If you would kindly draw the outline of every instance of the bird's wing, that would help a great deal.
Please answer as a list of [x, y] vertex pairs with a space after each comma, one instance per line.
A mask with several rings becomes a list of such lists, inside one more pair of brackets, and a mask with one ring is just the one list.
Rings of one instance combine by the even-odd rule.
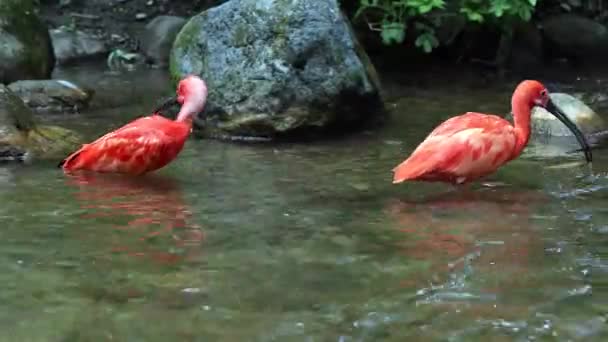
[[512, 156], [516, 142], [516, 138], [513, 128], [507, 121], [496, 116], [490, 116], [477, 113], [467, 113], [460, 116], [449, 119], [436, 128], [415, 150], [408, 159], [393, 169], [395, 182], [411, 179], [435, 179], [444, 178], [455, 179], [459, 177], [484, 174], [493, 170], [506, 161]]
[[428, 136], [429, 137], [451, 135], [463, 130], [475, 128], [482, 128], [486, 131], [491, 131], [496, 129], [500, 129], [505, 126], [510, 124], [508, 121], [495, 115], [491, 115], [474, 112], [469, 112], [448, 119], [435, 128]]
[[175, 139], [162, 130], [155, 127], [150, 120], [154, 120], [154, 117], [146, 117], [134, 121], [122, 127], [99, 138], [93, 142], [85, 145], [65, 159], [60, 165], [65, 169], [78, 169], [83, 168], [101, 171], [118, 171], [136, 173], [165, 162], [164, 157], [172, 155]]

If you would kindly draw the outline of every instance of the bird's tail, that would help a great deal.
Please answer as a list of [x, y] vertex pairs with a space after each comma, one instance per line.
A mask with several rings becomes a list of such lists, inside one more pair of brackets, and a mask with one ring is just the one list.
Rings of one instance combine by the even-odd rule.
[[70, 163], [78, 157], [82, 151], [82, 149], [79, 149], [79, 150], [73, 153], [64, 159], [59, 163], [57, 167], [60, 168], [64, 168], [64, 169], [68, 168]]
[[392, 171], [394, 172], [393, 179], [393, 184], [397, 184], [409, 180], [413, 179], [420, 175], [420, 172], [411, 167], [410, 163], [407, 163], [409, 159], [396, 166]]
[[405, 181], [418, 179], [420, 177], [426, 174], [429, 170], [434, 168], [435, 163], [435, 159], [433, 155], [425, 152], [426, 151], [415, 151], [411, 156], [393, 169], [394, 174], [393, 179], [393, 184], [401, 183]]

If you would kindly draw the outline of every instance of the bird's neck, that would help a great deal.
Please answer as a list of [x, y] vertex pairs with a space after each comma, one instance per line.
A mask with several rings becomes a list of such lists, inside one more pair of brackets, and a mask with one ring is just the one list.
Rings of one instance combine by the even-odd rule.
[[531, 113], [532, 107], [527, 99], [518, 96], [514, 96], [512, 103], [512, 109], [514, 124], [515, 131], [517, 139], [516, 145], [513, 158], [514, 157], [518, 156], [523, 150], [526, 146], [529, 140], [530, 136], [530, 125]]
[[190, 103], [184, 103], [180, 109], [176, 119], [177, 122], [183, 122], [191, 125], [192, 123], [193, 118], [196, 113], [196, 112], [193, 107]]

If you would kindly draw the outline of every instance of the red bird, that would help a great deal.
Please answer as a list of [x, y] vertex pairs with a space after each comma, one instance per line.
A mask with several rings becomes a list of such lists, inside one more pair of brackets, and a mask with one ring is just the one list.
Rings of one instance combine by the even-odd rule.
[[[137, 119], [122, 127], [99, 138], [95, 141], [85, 145], [62, 161], [59, 165], [66, 172], [81, 170], [122, 173], [138, 175], [160, 169], [175, 159], [182, 149], [191, 131], [193, 116], [201, 111], [205, 104], [207, 96], [207, 87], [203, 80], [196, 76], [188, 76], [180, 81], [177, 90], [177, 96], [167, 101], [156, 110], [153, 115]], [[161, 110], [176, 102], [180, 104], [181, 108], [175, 121], [166, 118], [158, 114]]]
[[539, 81], [525, 80], [518, 85], [513, 94], [511, 103], [514, 120], [514, 125], [499, 116], [470, 112], [448, 119], [433, 130], [406, 160], [393, 169], [394, 174], [393, 183], [408, 181], [446, 182], [456, 184], [463, 184], [481, 178], [494, 172], [501, 166], [520, 155], [527, 144], [530, 136], [531, 109], [535, 106], [544, 107], [570, 129], [582, 146], [587, 162], [592, 162], [592, 152], [583, 134], [551, 101], [547, 90]]

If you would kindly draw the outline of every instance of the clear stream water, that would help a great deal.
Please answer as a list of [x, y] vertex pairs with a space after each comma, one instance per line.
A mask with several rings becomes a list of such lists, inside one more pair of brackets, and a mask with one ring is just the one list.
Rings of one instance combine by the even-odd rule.
[[[582, 166], [560, 167], [565, 163], [584, 160], [582, 155], [545, 159], [521, 158], [510, 163], [491, 179], [507, 184], [493, 189], [474, 185], [472, 191], [456, 191], [448, 185], [418, 183], [392, 186], [390, 172], [440, 120], [467, 110], [506, 112], [509, 102], [510, 87], [458, 91], [446, 85], [430, 92], [409, 90], [390, 105], [395, 118], [386, 127], [338, 140], [307, 144], [241, 145], [192, 138], [176, 162], [157, 173], [140, 179], [110, 175], [64, 176], [53, 162], [1, 166], [0, 171], [0, 341], [448, 341], [605, 340], [608, 336], [608, 177], [608, 157], [596, 150], [592, 171]], [[98, 92], [91, 109], [81, 115], [46, 117], [50, 121], [75, 128], [91, 139], [146, 112], [168, 91], [161, 70], [112, 75], [89, 69], [58, 71], [55, 76], [92, 85]]]

